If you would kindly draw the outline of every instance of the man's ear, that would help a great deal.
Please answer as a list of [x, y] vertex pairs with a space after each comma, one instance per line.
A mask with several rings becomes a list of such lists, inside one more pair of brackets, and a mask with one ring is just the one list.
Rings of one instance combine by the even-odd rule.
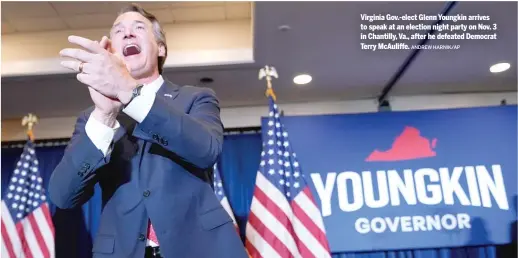
[[161, 44], [159, 44], [158, 47], [158, 56], [165, 57], [166, 53], [166, 49], [165, 45]]

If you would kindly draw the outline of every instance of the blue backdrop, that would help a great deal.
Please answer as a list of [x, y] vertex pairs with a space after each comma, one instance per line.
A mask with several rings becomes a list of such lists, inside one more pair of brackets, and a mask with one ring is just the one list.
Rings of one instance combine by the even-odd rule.
[[[226, 135], [222, 154], [219, 165], [226, 192], [239, 224], [242, 237], [244, 237], [244, 230], [254, 188], [255, 178], [259, 163], [262, 144], [260, 133], [243, 133]], [[58, 258], [76, 257], [81, 258], [91, 257], [91, 243], [97, 229], [101, 207], [99, 188], [91, 200], [80, 209], [66, 211], [57, 209], [51, 204], [53, 219], [56, 229], [56, 250]], [[334, 253], [333, 258], [346, 258], [359, 257], [363, 258], [390, 257], [398, 258], [413, 257], [433, 258], [438, 257], [444, 258], [451, 257], [516, 257], [516, 249], [511, 245], [504, 246], [487, 245], [485, 246], [412, 250], [404, 250], [352, 253]], [[61, 159], [65, 146], [56, 146], [52, 147], [36, 147], [36, 153], [40, 162], [40, 169], [45, 185], [47, 185], [52, 171]], [[3, 148], [2, 149], [2, 198], [16, 161], [21, 153], [22, 149], [18, 147]], [[345, 241], [349, 241], [351, 236], [346, 236]]]

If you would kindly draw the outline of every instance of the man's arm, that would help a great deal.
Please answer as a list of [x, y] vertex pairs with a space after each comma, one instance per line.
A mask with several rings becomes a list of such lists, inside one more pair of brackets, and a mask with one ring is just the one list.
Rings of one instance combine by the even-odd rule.
[[[74, 131], [69, 144], [65, 150], [64, 156], [53, 172], [49, 182], [49, 195], [53, 203], [58, 207], [64, 209], [74, 208], [80, 206], [89, 200], [93, 194], [94, 190], [94, 185], [98, 182], [98, 177], [96, 173], [97, 169], [108, 163], [110, 155], [105, 156], [104, 152], [108, 150], [102, 142], [110, 140], [103, 134], [99, 134], [99, 130], [96, 131], [91, 129], [99, 128], [91, 117], [87, 123], [87, 117], [84, 112], [77, 119]], [[98, 133], [92, 138], [88, 137], [87, 130], [89, 134]], [[101, 145], [99, 148], [96, 144]]]
[[223, 126], [220, 119], [220, 113], [219, 102], [212, 90], [207, 88], [201, 88], [194, 96], [195, 99], [188, 115], [182, 110], [177, 110], [168, 103], [171, 99], [155, 94], [142, 95], [135, 98], [123, 111], [140, 123], [138, 123], [134, 131], [133, 135], [144, 140], [158, 144], [167, 150], [174, 153], [188, 162], [199, 168], [205, 169], [210, 167], [215, 163], [221, 152], [223, 141]]

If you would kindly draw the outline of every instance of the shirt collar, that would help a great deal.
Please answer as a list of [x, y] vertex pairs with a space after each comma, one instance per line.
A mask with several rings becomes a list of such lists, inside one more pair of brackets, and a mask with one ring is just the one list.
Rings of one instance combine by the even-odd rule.
[[153, 81], [147, 84], [144, 84], [143, 88], [142, 89], [142, 93], [149, 93], [156, 94], [162, 85], [163, 85], [164, 81], [163, 77], [160, 74], [159, 77]]

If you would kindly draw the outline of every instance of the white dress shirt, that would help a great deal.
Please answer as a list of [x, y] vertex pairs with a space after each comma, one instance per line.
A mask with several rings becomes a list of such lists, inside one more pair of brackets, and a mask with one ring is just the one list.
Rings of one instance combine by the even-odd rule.
[[[143, 86], [141, 90], [141, 95], [134, 98], [127, 107], [125, 107], [122, 111], [139, 123], [143, 121], [149, 112], [155, 100], [156, 94], [164, 82], [164, 78], [160, 75], [159, 77], [150, 83]], [[92, 116], [90, 116], [85, 126], [86, 133], [95, 146], [102, 151], [105, 156], [108, 154], [115, 133], [120, 126], [120, 122], [116, 121], [116, 125], [112, 128], [98, 121]]]

